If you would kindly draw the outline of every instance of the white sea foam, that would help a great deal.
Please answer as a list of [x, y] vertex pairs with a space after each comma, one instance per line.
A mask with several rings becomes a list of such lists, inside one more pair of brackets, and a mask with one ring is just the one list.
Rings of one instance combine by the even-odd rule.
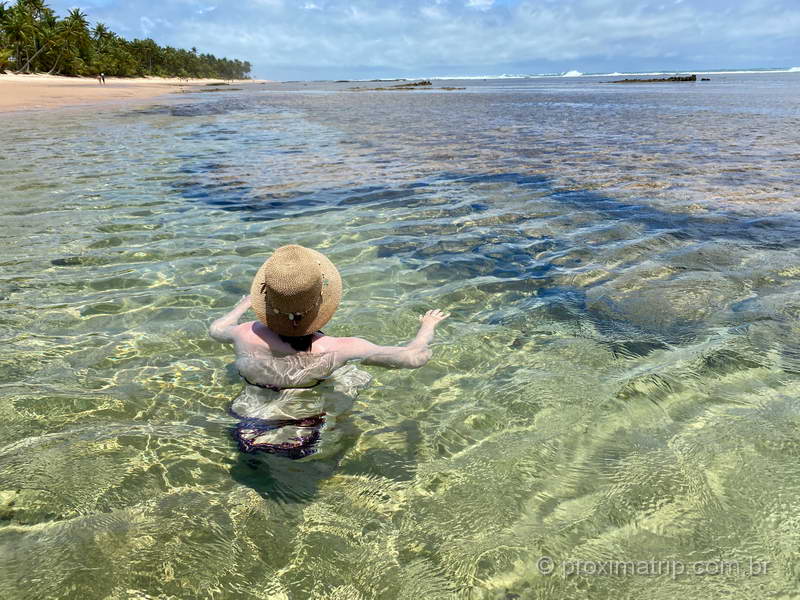
[[[471, 75], [430, 75], [418, 77], [388, 78], [381, 79], [381, 81], [390, 81], [399, 79], [411, 81], [416, 80], [491, 80], [514, 79], [534, 79], [560, 77], [609, 77], [632, 76], [636, 77], [643, 76], [678, 76], [691, 74], [706, 75], [781, 73], [800, 72], [800, 67], [795, 66], [788, 68], [776, 68], [728, 70], [682, 70], [638, 72], [621, 72], [617, 71], [611, 72], [586, 73], [575, 70], [570, 70], [566, 72], [529, 74], [499, 74]], [[376, 81], [374, 80], [355, 80], [351, 81]]]
[[495, 80], [500, 79], [525, 79], [542, 77], [547, 76], [558, 76], [559, 74], [540, 75], [516, 74], [504, 74], [496, 75], [492, 74], [490, 75], [458, 75], [430, 76], [411, 78], [405, 78], [409, 80], [423, 79], [438, 80], [478, 80], [491, 79]]
[[776, 69], [722, 70], [693, 70], [671, 71], [647, 72], [606, 73], [595, 73], [584, 75], [587, 76], [631, 75], [672, 76], [692, 74], [703, 75], [749, 74], [772, 73], [782, 73], [795, 72], [795, 68], [800, 73], [800, 67], [793, 67], [789, 69]]

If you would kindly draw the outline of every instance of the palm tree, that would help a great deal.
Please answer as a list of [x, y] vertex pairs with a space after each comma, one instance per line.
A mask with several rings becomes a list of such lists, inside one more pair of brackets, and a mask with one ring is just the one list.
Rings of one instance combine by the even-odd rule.
[[[6, 8], [6, 2], [0, 2], [0, 53], [5, 50], [1, 50], [6, 47], [6, 38], [4, 29], [4, 25], [7, 11]], [[4, 61], [2, 66], [0, 66], [0, 70], [4, 70], [6, 62]], [[7, 60], [10, 56], [11, 52], [9, 52], [5, 60]]]
[[9, 67], [10, 59], [12, 52], [11, 50], [0, 49], [0, 74], [4, 74], [6, 69]]
[[31, 66], [38, 56], [54, 44], [57, 40], [57, 36], [58, 20], [49, 8], [40, 3], [41, 9], [37, 9], [39, 17], [31, 20], [34, 37], [34, 46], [38, 44], [38, 48], [33, 55], [29, 57], [27, 61], [23, 67], [17, 70], [17, 72], [25, 71], [29, 72]]
[[31, 17], [36, 20], [41, 19], [43, 15], [48, 9], [48, 8], [43, 0], [20, 0], [19, 4], [23, 6]]
[[20, 66], [23, 48], [28, 44], [33, 37], [33, 26], [28, 16], [24, 10], [20, 2], [8, 10], [4, 11], [4, 18], [3, 27], [8, 41], [13, 47], [15, 51], [14, 56], [15, 66]]
[[[17, 73], [24, 70], [29, 73], [29, 67], [32, 60], [30, 55], [32, 50], [37, 55], [40, 39], [40, 22], [43, 15], [48, 9], [42, 0], [18, 0], [15, 7], [23, 18], [28, 21], [28, 28], [29, 38], [23, 47], [25, 51], [27, 61], [24, 69], [18, 69]], [[21, 62], [21, 55], [18, 59], [18, 63]]]
[[109, 35], [113, 35], [104, 23], [98, 22], [95, 26], [92, 31], [92, 37], [96, 42], [100, 42], [105, 40]]
[[60, 24], [61, 26], [56, 38], [61, 47], [59, 54], [53, 66], [49, 72], [52, 74], [57, 68], [65, 52], [72, 54], [84, 49], [89, 45], [90, 41], [88, 30], [88, 22], [85, 14], [81, 10], [76, 8], [71, 10], [68, 15]]
[[0, 0], [0, 72], [12, 63], [17, 73], [49, 69], [49, 73], [59, 72], [73, 74], [100, 71], [126, 76], [147, 74], [165, 76], [181, 74], [194, 77], [246, 78], [251, 68], [248, 62], [218, 58], [210, 54], [201, 53], [194, 47], [188, 50], [160, 46], [151, 39], [129, 41], [114, 34], [101, 22], [89, 30], [86, 15], [79, 9], [72, 9], [64, 19], [59, 19], [43, 0], [15, 0], [10, 7], [7, 0]]
[[[31, 64], [47, 45], [42, 42], [47, 33], [44, 28], [48, 21], [54, 19], [53, 13], [46, 5], [43, 0], [17, 0], [16, 4], [10, 9], [5, 9], [5, 3], [3, 3], [3, 12], [4, 27], [7, 31], [7, 36], [16, 49], [15, 57], [16, 73], [23, 71], [29, 72]], [[23, 58], [23, 50], [26, 61], [24, 66], [20, 68]]]

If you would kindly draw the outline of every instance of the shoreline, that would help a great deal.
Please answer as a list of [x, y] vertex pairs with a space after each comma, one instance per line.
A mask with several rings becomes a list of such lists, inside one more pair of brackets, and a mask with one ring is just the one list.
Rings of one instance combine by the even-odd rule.
[[156, 77], [132, 78], [106, 77], [106, 85], [100, 85], [95, 77], [71, 77], [42, 74], [0, 74], [0, 113], [9, 113], [22, 111], [107, 104], [130, 100], [146, 100], [172, 93], [180, 93], [197, 91], [210, 84], [232, 83], [232, 86], [249, 85], [265, 83], [265, 80], [243, 80], [197, 79], [162, 78]]

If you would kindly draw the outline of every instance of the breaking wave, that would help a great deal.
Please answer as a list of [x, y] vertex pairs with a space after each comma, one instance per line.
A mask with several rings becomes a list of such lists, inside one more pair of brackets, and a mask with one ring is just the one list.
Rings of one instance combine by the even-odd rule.
[[[387, 78], [379, 80], [416, 80], [420, 79], [439, 80], [464, 80], [533, 79], [557, 77], [593, 77], [616, 76], [666, 76], [686, 74], [709, 75], [779, 73], [800, 72], [800, 65], [787, 68], [724, 69], [688, 70], [635, 71], [593, 72], [583, 72], [576, 70], [571, 70], [564, 72], [551, 73], [517, 74], [455, 75], [436, 75], [416, 77]], [[370, 80], [355, 79], [351, 81], [372, 81]]]

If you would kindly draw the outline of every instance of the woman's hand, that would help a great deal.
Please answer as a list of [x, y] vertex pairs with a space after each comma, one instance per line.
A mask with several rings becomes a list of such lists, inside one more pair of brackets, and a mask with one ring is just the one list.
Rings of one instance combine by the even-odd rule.
[[251, 296], [249, 295], [244, 295], [237, 304], [236, 307], [238, 308], [242, 308], [246, 309], [251, 307]]
[[450, 313], [445, 313], [438, 309], [428, 310], [424, 315], [419, 315], [419, 319], [423, 325], [428, 325], [433, 328], [440, 322], [450, 316]]

